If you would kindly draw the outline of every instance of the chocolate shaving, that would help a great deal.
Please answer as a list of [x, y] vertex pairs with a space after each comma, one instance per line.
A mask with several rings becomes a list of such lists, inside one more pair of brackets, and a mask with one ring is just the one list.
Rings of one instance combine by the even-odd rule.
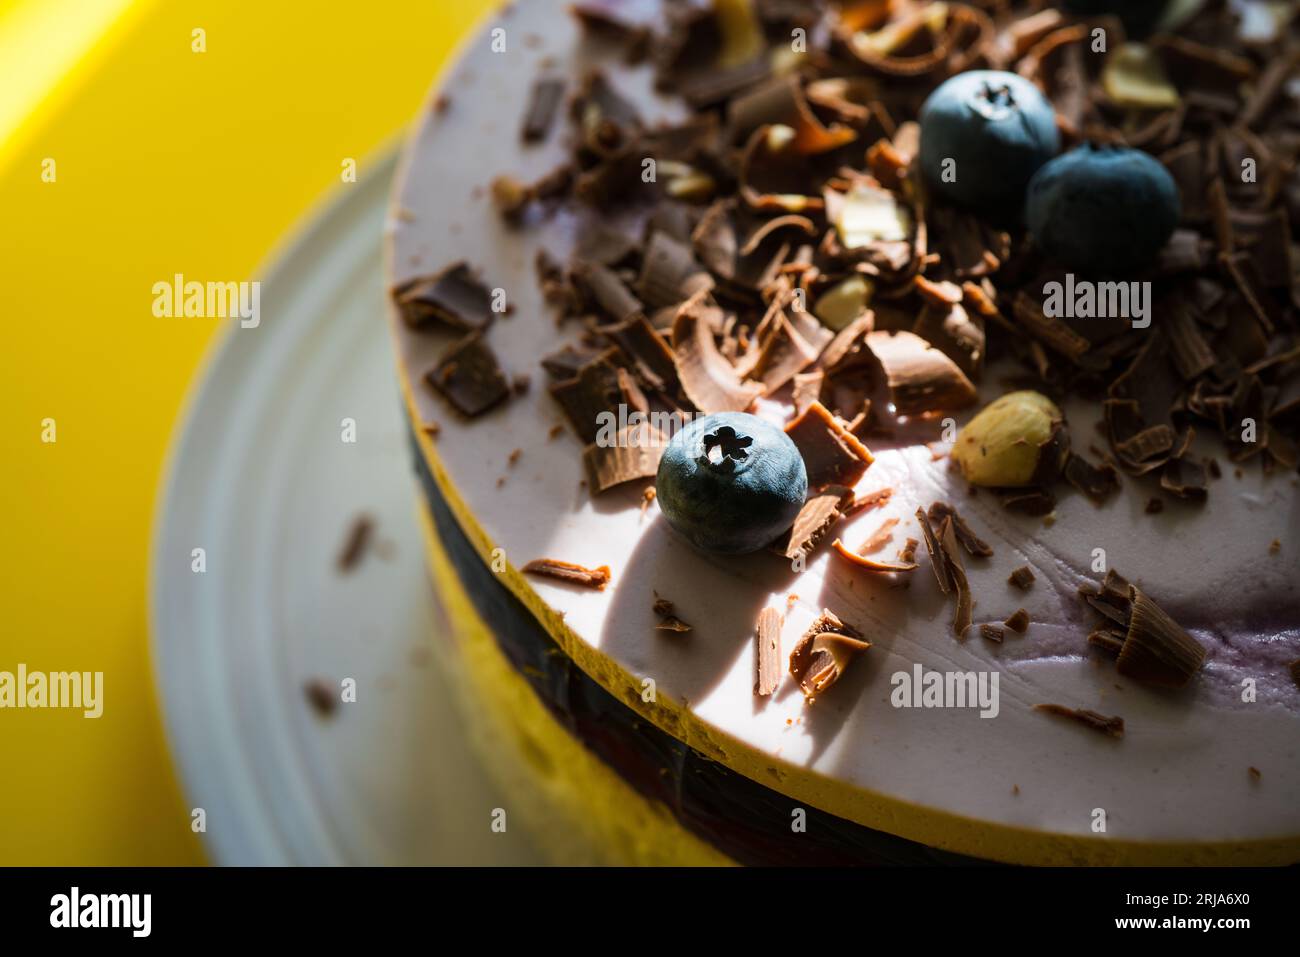
[[465, 417], [473, 417], [483, 414], [505, 401], [511, 394], [510, 385], [498, 364], [496, 357], [483, 340], [482, 332], [474, 332], [450, 345], [434, 368], [426, 374], [426, 381]]
[[833, 541], [831, 546], [834, 552], [850, 564], [874, 572], [888, 572], [897, 573], [914, 571], [919, 565], [913, 561], [883, 562], [874, 560], [859, 552], [855, 552], [846, 547], [838, 538]]
[[795, 409], [796, 416], [803, 414], [813, 402], [819, 401], [825, 380], [825, 371], [818, 369], [805, 373], [798, 373], [793, 376], [792, 399]]
[[827, 128], [809, 106], [797, 76], [775, 78], [732, 100], [729, 111], [729, 137], [733, 143], [745, 142], [758, 128], [778, 124], [794, 130], [793, 149], [804, 155], [825, 153], [852, 142], [858, 137], [853, 128], [837, 125]]
[[1130, 586], [1132, 612], [1125, 641], [1117, 662], [1117, 672], [1147, 683], [1174, 688], [1184, 687], [1201, 667], [1206, 656], [1206, 649], [1182, 629], [1161, 609], [1135, 586]]
[[692, 631], [692, 626], [674, 615], [667, 615], [660, 620], [655, 626], [655, 630], [666, 631], [677, 633], [686, 633]]
[[1094, 466], [1081, 456], [1074, 453], [1068, 453], [1063, 469], [1064, 478], [1096, 504], [1100, 504], [1120, 488], [1115, 469], [1108, 465], [1100, 467]]
[[952, 583], [955, 599], [953, 631], [959, 641], [964, 640], [966, 632], [973, 622], [973, 602], [965, 570], [958, 550], [952, 517], [947, 517], [944, 521], [938, 536], [941, 554], [947, 568], [947, 573]]
[[1020, 608], [1002, 623], [1009, 629], [1019, 634], [1024, 634], [1027, 630], [1030, 620], [1027, 610], [1023, 608]]
[[1003, 642], [1005, 634], [1004, 629], [992, 624], [985, 623], [980, 625], [980, 633], [983, 638], [999, 643]]
[[974, 404], [978, 398], [975, 388], [957, 365], [942, 352], [923, 339], [909, 332], [875, 331], [865, 335], [865, 344], [880, 364], [896, 410], [899, 415], [916, 415], [958, 410]]
[[832, 484], [852, 486], [860, 480], [873, 461], [872, 454], [842, 423], [819, 402], [813, 402], [804, 413], [786, 426], [785, 430], [803, 456], [810, 488], [818, 488]]
[[625, 380], [621, 379], [614, 361], [615, 350], [607, 350], [582, 366], [574, 377], [553, 384], [549, 391], [560, 405], [579, 438], [586, 444], [594, 443], [598, 437], [602, 415], [608, 413], [617, 417], [617, 406], [627, 398], [623, 391]]
[[820, 351], [806, 340], [796, 329], [783, 312], [778, 312], [761, 344], [751, 376], [761, 382], [767, 394], [774, 393], [817, 359]]
[[651, 236], [645, 250], [637, 286], [638, 292], [652, 309], [675, 306], [701, 291], [713, 288], [713, 280], [696, 259], [690, 245], [661, 230], [656, 230]]
[[537, 79], [532, 86], [523, 124], [522, 137], [525, 143], [540, 142], [548, 136], [563, 98], [565, 90], [565, 83], [562, 79], [553, 77], [543, 77]]
[[787, 559], [795, 560], [800, 556], [806, 557], [810, 555], [831, 528], [841, 520], [845, 508], [852, 498], [852, 490], [841, 486], [828, 486], [809, 497], [796, 517], [787, 538], [779, 542], [774, 548]]
[[591, 494], [598, 495], [613, 487], [635, 480], [653, 477], [656, 473], [667, 439], [660, 431], [646, 424], [627, 426], [618, 432], [612, 445], [591, 444], [583, 452], [583, 462]]
[[644, 306], [632, 293], [613, 270], [597, 262], [577, 261], [571, 270], [571, 275], [575, 285], [589, 303], [611, 322], [618, 324], [643, 313]]
[[303, 687], [304, 694], [309, 704], [318, 715], [324, 718], [332, 716], [337, 709], [340, 702], [339, 692], [332, 683], [320, 678], [314, 678], [305, 683]]
[[885, 520], [868, 538], [857, 550], [858, 555], [869, 555], [879, 551], [892, 539], [892, 529], [899, 523], [899, 519], [894, 516]]
[[930, 558], [931, 565], [940, 589], [946, 596], [953, 591], [954, 583], [942, 550], [939, 538], [923, 508], [917, 508], [915, 515], [922, 532], [923, 540]]
[[959, 514], [955, 508], [946, 502], [936, 501], [928, 508], [927, 515], [931, 526], [942, 526], [943, 520], [952, 519], [955, 536], [959, 542], [972, 557], [990, 557], [994, 554], [992, 548], [975, 534], [968, 524]]
[[760, 613], [757, 620], [755, 634], [755, 652], [756, 672], [754, 693], [759, 696], [766, 696], [772, 694], [780, 683], [780, 635], [782, 624], [782, 616], [776, 608], [766, 607]]
[[363, 514], [356, 517], [351, 524], [342, 549], [336, 561], [336, 566], [340, 572], [346, 573], [355, 569], [363, 557], [372, 538], [375, 527], [374, 519], [370, 515]]
[[417, 277], [400, 284], [392, 290], [392, 297], [405, 323], [413, 329], [439, 325], [455, 331], [481, 330], [493, 320], [492, 294], [467, 264], [461, 260], [430, 276]]
[[794, 646], [789, 659], [789, 672], [798, 681], [806, 698], [811, 702], [815, 696], [828, 689], [838, 680], [853, 657], [866, 650], [871, 646], [856, 629], [843, 623], [839, 618], [828, 610], [824, 610]]
[[1091, 347], [1089, 340], [1075, 332], [1059, 318], [1048, 316], [1040, 305], [1022, 291], [1016, 297], [1013, 303], [1012, 315], [1028, 334], [1049, 348], [1060, 354], [1073, 363], [1077, 363]]
[[542, 558], [530, 561], [520, 570], [524, 573], [554, 579], [570, 584], [595, 590], [603, 590], [611, 579], [609, 566], [601, 566], [595, 569], [591, 569], [575, 564], [555, 559]]
[[1167, 462], [1161, 473], [1160, 485], [1163, 490], [1182, 499], [1197, 501], [1204, 501], [1208, 495], [1208, 483], [1206, 467], [1200, 462], [1178, 457]]
[[699, 410], [706, 414], [725, 411], [746, 411], [763, 392], [763, 386], [753, 383], [742, 383], [735, 371], [718, 350], [711, 330], [714, 325], [721, 326], [722, 310], [696, 301], [684, 307], [673, 322], [672, 339], [677, 373], [686, 394]]
[[1089, 636], [1089, 642], [1117, 654], [1117, 672], [1136, 680], [1161, 687], [1178, 688], [1185, 687], [1204, 664], [1206, 648], [1190, 636], [1146, 595], [1119, 575], [1110, 571], [1099, 588], [1081, 587], [1080, 594], [1088, 604], [1108, 618], [1109, 624]]
[[850, 503], [845, 511], [846, 518], [864, 510], [880, 508], [887, 504], [891, 499], [893, 492], [892, 488], [886, 487], [857, 497]]
[[1102, 733], [1114, 738], [1122, 738], [1124, 731], [1124, 720], [1119, 716], [1107, 717], [1091, 710], [1070, 708], [1059, 704], [1036, 704], [1035, 710], [1076, 721], [1091, 729]]

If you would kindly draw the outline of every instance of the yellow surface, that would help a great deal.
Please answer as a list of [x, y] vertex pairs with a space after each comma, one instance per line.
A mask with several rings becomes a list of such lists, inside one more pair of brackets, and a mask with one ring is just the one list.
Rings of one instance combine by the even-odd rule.
[[[199, 281], [251, 279], [276, 242], [327, 189], [341, 188], [342, 161], [353, 156], [361, 167], [414, 116], [436, 71], [474, 21], [495, 4], [485, 0], [329, 5], [258, 0], [196, 0], [186, 3], [112, 0], [0, 0], [0, 309], [6, 334], [0, 353], [0, 491], [7, 511], [0, 555], [0, 669], [104, 671], [104, 715], [96, 721], [56, 710], [0, 710], [0, 864], [195, 864], [203, 859], [164, 742], [148, 655], [146, 581], [149, 540], [164, 451], [204, 348], [227, 319], [155, 319], [150, 287], [178, 272]], [[41, 443], [42, 419], [57, 422], [57, 443]], [[191, 52], [193, 29], [206, 30], [207, 53]], [[56, 182], [41, 182], [43, 159], [55, 159]]]

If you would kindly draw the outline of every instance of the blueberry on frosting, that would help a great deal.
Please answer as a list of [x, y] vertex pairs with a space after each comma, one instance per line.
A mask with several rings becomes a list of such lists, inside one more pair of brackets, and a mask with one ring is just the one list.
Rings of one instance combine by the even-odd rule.
[[1034, 84], [1018, 75], [1001, 71], [977, 70], [959, 74], [942, 83], [926, 100], [920, 112], [920, 165], [932, 192], [965, 207], [1013, 218], [1021, 211], [1025, 188], [1033, 174], [1059, 150], [1060, 140], [1053, 107]]
[[1151, 264], [1168, 240], [1180, 218], [1180, 201], [1177, 186], [1165, 167], [1145, 152], [1125, 147], [1083, 145], [1055, 159], [1039, 170], [1030, 183], [1026, 206], [1026, 221], [1036, 243], [1046, 254], [1065, 267], [1085, 273], [1108, 275], [1139, 271]]
[[671, 527], [702, 551], [724, 554], [744, 554], [762, 549], [789, 528], [806, 500], [807, 478], [804, 462], [794, 442], [779, 428], [747, 413], [724, 412], [693, 420], [674, 435], [663, 453], [656, 479], [657, 502]]

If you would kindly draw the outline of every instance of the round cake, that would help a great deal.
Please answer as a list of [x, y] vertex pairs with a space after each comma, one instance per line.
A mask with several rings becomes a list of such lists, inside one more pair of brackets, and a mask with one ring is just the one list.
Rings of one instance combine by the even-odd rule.
[[[552, 832], [558, 859], [623, 863], [780, 863], [1273, 864], [1300, 861], [1300, 504], [1296, 444], [1300, 431], [1300, 259], [1295, 259], [1300, 109], [1293, 14], [1172, 3], [1154, 28], [1105, 12], [1081, 16], [1035, 3], [521, 0], [483, 28], [436, 90], [406, 151], [389, 218], [390, 313], [435, 582], [450, 604], [467, 725], [521, 806]], [[787, 454], [748, 414], [786, 433], [809, 487], [791, 527], [745, 554], [719, 543], [725, 516], [748, 516], [724, 485], [703, 517], [655, 494], [660, 462], [675, 439], [714, 461]]]

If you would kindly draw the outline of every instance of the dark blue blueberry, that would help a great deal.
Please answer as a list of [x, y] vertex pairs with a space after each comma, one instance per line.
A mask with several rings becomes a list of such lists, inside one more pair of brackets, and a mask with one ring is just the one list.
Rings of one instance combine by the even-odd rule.
[[941, 84], [926, 100], [921, 110], [920, 165], [932, 192], [956, 203], [1006, 219], [1018, 217], [1023, 207], [1024, 190], [1033, 174], [1059, 150], [1060, 142], [1054, 109], [1037, 87], [1022, 77], [1008, 72], [981, 70], [958, 74]]
[[1106, 15], [1116, 15], [1122, 20], [1128, 39], [1138, 39], [1152, 32], [1168, 6], [1168, 0], [1064, 0], [1063, 6], [1067, 12], [1084, 17], [1090, 17]]
[[1151, 264], [1168, 240], [1180, 218], [1180, 201], [1177, 186], [1163, 165], [1143, 151], [1122, 147], [1083, 145], [1046, 164], [1031, 180], [1026, 205], [1026, 222], [1036, 242], [1047, 255], [1067, 268], [1090, 274], [1109, 275], [1140, 271]]
[[807, 476], [803, 458], [791, 439], [781, 429], [751, 414], [724, 412], [693, 420], [674, 435], [662, 455], [656, 479], [657, 502], [671, 526], [701, 551], [735, 554], [754, 552], [771, 543], [791, 526], [806, 498]]

